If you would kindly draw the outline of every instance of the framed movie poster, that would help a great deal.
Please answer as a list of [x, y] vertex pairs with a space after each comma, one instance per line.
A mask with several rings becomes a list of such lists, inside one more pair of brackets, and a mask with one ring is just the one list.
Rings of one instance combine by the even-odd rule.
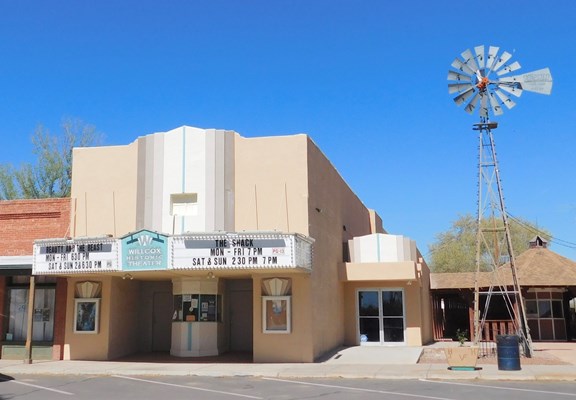
[[290, 333], [291, 329], [291, 321], [290, 296], [262, 296], [263, 304], [263, 333]]
[[74, 329], [74, 333], [94, 334], [98, 333], [99, 325], [99, 305], [100, 299], [88, 298], [80, 298], [75, 300]]

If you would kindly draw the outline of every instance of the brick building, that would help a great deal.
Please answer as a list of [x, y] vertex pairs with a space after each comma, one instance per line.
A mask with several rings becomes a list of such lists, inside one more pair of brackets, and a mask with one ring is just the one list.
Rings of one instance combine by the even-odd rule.
[[[70, 198], [60, 199], [16, 200], [0, 201], [0, 308], [1, 312], [0, 325], [2, 358], [23, 358], [28, 328], [27, 324], [29, 289], [32, 266], [33, 241], [45, 237], [65, 237], [69, 234], [70, 214]], [[62, 359], [66, 313], [66, 279], [55, 277], [42, 277], [36, 277], [36, 284], [33, 323], [33, 338], [34, 344], [33, 359]]]

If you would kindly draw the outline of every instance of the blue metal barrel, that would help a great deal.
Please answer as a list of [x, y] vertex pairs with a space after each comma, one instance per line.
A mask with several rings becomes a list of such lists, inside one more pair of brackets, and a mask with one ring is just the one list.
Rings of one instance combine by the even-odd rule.
[[500, 370], [511, 370], [509, 371], [521, 370], [520, 362], [519, 339], [518, 335], [497, 335], [496, 339], [497, 341], [497, 346], [498, 368]]

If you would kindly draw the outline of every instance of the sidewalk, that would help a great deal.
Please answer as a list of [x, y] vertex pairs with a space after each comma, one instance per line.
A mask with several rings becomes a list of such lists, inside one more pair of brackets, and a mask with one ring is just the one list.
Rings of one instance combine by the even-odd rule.
[[0, 374], [7, 375], [31, 374], [54, 375], [60, 374], [81, 375], [177, 376], [231, 377], [235, 376], [268, 377], [289, 379], [320, 378], [417, 379], [452, 380], [553, 380], [576, 381], [576, 343], [554, 343], [545, 345], [539, 344], [534, 347], [538, 351], [551, 351], [561, 360], [571, 364], [559, 365], [521, 365], [521, 371], [499, 371], [496, 364], [479, 364], [476, 371], [450, 371], [445, 363], [417, 363], [422, 347], [397, 347], [393, 348], [369, 347], [353, 347], [336, 352], [332, 357], [316, 363], [294, 364], [220, 363], [193, 363], [106, 361], [41, 361], [26, 364], [18, 360], [0, 360]]

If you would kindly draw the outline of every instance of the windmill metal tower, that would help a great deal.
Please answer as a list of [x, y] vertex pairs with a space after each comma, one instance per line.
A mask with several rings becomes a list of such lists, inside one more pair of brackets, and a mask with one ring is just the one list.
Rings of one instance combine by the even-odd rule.
[[461, 58], [456, 58], [451, 65], [455, 69], [448, 72], [448, 88], [450, 94], [456, 94], [453, 101], [458, 105], [466, 104], [465, 111], [473, 115], [477, 110], [481, 121], [473, 125], [473, 130], [478, 131], [478, 200], [476, 246], [476, 271], [474, 305], [474, 343], [480, 339], [485, 317], [480, 318], [480, 308], [479, 273], [486, 270], [494, 272], [495, 277], [502, 272], [503, 265], [509, 264], [513, 285], [512, 290], [508, 290], [507, 286], [496, 281], [492, 282], [486, 298], [485, 312], [487, 310], [491, 295], [496, 292], [502, 294], [524, 348], [526, 356], [532, 356], [532, 344], [526, 317], [525, 306], [517, 276], [514, 253], [502, 187], [493, 132], [498, 123], [490, 121], [490, 114], [498, 116], [503, 114], [503, 106], [511, 110], [516, 104], [509, 96], [521, 97], [523, 90], [543, 94], [551, 94], [552, 78], [548, 68], [519, 75], [508, 75], [521, 68], [518, 62], [508, 63], [513, 55], [505, 51], [499, 54], [499, 47], [490, 46], [486, 55], [484, 45], [474, 47], [474, 52], [468, 49], [461, 53]]

